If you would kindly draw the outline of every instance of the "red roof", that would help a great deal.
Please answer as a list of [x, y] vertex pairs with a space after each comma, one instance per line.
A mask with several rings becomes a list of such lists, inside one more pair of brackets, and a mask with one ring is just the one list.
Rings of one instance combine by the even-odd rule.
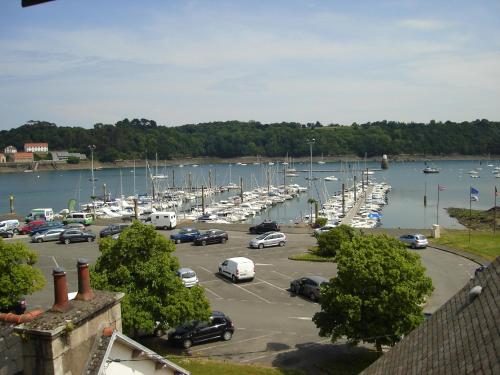
[[48, 143], [25, 143], [24, 145], [25, 149], [27, 147], [48, 147]]

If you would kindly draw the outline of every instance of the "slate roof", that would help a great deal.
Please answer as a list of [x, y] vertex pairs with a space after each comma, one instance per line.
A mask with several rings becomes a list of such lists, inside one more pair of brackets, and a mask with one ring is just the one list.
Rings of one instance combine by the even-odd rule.
[[[499, 309], [500, 301], [500, 257], [497, 257], [487, 268], [478, 273], [453, 297], [426, 321], [413, 331], [394, 347], [361, 373], [365, 375], [384, 374], [454, 374], [500, 374], [500, 313]], [[471, 301], [469, 297], [469, 290], [478, 285], [482, 287], [482, 293]]]

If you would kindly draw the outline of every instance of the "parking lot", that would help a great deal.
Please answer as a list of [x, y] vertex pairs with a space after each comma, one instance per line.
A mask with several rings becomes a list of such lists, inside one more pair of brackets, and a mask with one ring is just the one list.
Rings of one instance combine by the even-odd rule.
[[[242, 363], [253, 363], [308, 368], [312, 361], [310, 348], [317, 347], [330, 356], [343, 349], [337, 345], [324, 345], [329, 341], [319, 336], [318, 331], [311, 319], [315, 312], [319, 311], [319, 305], [305, 298], [289, 294], [290, 281], [301, 276], [317, 275], [329, 278], [336, 276], [336, 267], [335, 263], [300, 262], [288, 260], [288, 255], [301, 252], [315, 244], [315, 239], [308, 234], [287, 233], [287, 246], [258, 249], [250, 249], [247, 242], [255, 236], [242, 231], [228, 231], [229, 241], [225, 244], [194, 246], [190, 243], [179, 244], [175, 253], [182, 267], [192, 268], [197, 274], [201, 284], [205, 289], [213, 310], [219, 310], [231, 316], [236, 328], [232, 341], [213, 341], [192, 347], [188, 352], [192, 355], [213, 357], [232, 360]], [[76, 264], [78, 258], [87, 258], [92, 265], [99, 255], [97, 242], [65, 245], [52, 242], [48, 243], [28, 243], [39, 255], [39, 266], [47, 279], [47, 287], [27, 299], [31, 308], [38, 306], [48, 308], [53, 304], [52, 269], [56, 266], [62, 266], [67, 270], [69, 291], [77, 291]], [[410, 250], [419, 252], [428, 273], [433, 279], [436, 290], [424, 310], [433, 312], [462, 287], [473, 273], [477, 265], [453, 254], [439, 252], [431, 247], [424, 250]], [[217, 275], [218, 266], [225, 258], [243, 256], [252, 259], [255, 264], [256, 277], [253, 281], [234, 284], [230, 281]], [[179, 349], [170, 348], [164, 339], [149, 339], [147, 344], [160, 353], [179, 353]], [[158, 231], [167, 237], [174, 232]], [[96, 234], [100, 228], [94, 226], [93, 230]]]

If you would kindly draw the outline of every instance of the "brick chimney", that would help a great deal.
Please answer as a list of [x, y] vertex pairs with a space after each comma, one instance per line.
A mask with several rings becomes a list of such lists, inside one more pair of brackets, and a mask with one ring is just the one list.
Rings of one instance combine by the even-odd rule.
[[63, 268], [58, 267], [53, 270], [54, 285], [54, 289], [55, 301], [51, 311], [60, 312], [64, 312], [68, 311], [71, 307], [68, 300], [68, 290], [66, 277], [66, 273]]
[[78, 275], [78, 292], [75, 298], [77, 300], [88, 301], [94, 298], [94, 294], [92, 289], [90, 285], [90, 277], [88, 265], [88, 259], [78, 259], [77, 265]]

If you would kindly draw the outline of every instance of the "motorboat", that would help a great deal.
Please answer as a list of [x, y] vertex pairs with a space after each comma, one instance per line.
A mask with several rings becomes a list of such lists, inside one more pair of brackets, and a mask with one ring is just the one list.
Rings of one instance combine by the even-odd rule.
[[422, 171], [423, 173], [428, 174], [432, 174], [439, 173], [439, 169], [432, 167], [425, 167]]
[[327, 181], [338, 181], [338, 178], [334, 176], [327, 176], [329, 177], [325, 177], [324, 180]]

